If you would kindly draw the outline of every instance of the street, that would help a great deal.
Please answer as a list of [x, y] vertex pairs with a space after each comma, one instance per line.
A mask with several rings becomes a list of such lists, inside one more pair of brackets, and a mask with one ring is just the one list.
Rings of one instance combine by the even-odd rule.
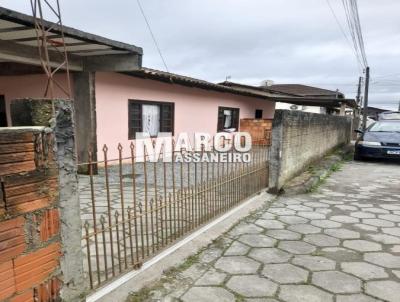
[[180, 300], [189, 302], [204, 301], [248, 301], [327, 302], [331, 301], [344, 302], [400, 301], [400, 165], [391, 163], [359, 162], [348, 162], [343, 165], [339, 171], [335, 172], [313, 193], [291, 197], [280, 197], [269, 207], [245, 219], [207, 248], [194, 260], [188, 260], [181, 271], [168, 274], [162, 279], [162, 283], [152, 289], [147, 297], [140, 296], [142, 300], [158, 299], [162, 301]]

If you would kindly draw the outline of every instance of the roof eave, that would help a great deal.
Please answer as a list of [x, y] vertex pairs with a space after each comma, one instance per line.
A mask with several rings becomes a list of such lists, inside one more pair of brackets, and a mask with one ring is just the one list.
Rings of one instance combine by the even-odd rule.
[[[143, 54], [143, 49], [140, 47], [106, 38], [93, 34], [81, 31], [67, 26], [62, 27], [64, 34], [72, 38], [76, 38], [84, 41], [93, 43], [94, 42], [106, 45], [123, 50], [129, 51], [136, 54], [141, 55]], [[30, 27], [34, 27], [34, 17], [2, 7], [0, 7], [0, 19], [2, 19], [24, 25]], [[57, 24], [44, 20], [43, 23], [46, 28], [50, 28], [51, 26], [53, 32], [57, 33], [61, 33], [61, 26]]]

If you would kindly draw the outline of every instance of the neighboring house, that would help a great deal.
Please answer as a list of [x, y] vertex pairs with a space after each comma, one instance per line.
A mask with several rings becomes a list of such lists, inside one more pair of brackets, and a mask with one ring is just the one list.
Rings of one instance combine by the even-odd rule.
[[[384, 113], [382, 112], [387, 112], [388, 110], [375, 107], [368, 106], [367, 109], [367, 113], [368, 117], [374, 120], [378, 120], [379, 116], [379, 114]], [[360, 111], [363, 112], [363, 109]]]
[[249, 91], [262, 91], [269, 94], [276, 102], [276, 109], [298, 110], [315, 113], [326, 114], [340, 114], [345, 115], [349, 111], [353, 111], [349, 108], [353, 108], [357, 105], [354, 100], [345, 99], [344, 94], [338, 91], [333, 91], [305, 85], [295, 84], [272, 84], [272, 81], [265, 81], [263, 85], [259, 86], [253, 86], [240, 84], [226, 81], [220, 84], [231, 87], [245, 87]]
[[[267, 87], [273, 90], [286, 93], [287, 93], [304, 97], [317, 97], [331, 99], [343, 99], [345, 98], [344, 94], [338, 91], [333, 91], [316, 87], [298, 84], [273, 84]], [[276, 109], [283, 109], [298, 110], [308, 112], [324, 114], [334, 114], [340, 112], [340, 108], [331, 108], [323, 106], [316, 106], [298, 105], [287, 103], [278, 102], [276, 105]]]

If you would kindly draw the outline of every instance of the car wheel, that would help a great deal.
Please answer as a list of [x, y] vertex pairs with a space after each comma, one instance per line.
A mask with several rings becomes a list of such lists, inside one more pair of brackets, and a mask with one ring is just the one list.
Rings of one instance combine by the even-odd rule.
[[359, 152], [355, 152], [354, 155], [354, 160], [357, 161], [362, 161], [363, 159], [364, 158], [357, 153]]

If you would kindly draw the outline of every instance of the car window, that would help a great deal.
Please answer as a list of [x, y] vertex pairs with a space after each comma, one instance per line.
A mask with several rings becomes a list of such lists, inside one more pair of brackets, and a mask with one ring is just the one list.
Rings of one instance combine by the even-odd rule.
[[371, 132], [400, 132], [400, 121], [398, 122], [377, 122], [373, 124], [369, 130]]

